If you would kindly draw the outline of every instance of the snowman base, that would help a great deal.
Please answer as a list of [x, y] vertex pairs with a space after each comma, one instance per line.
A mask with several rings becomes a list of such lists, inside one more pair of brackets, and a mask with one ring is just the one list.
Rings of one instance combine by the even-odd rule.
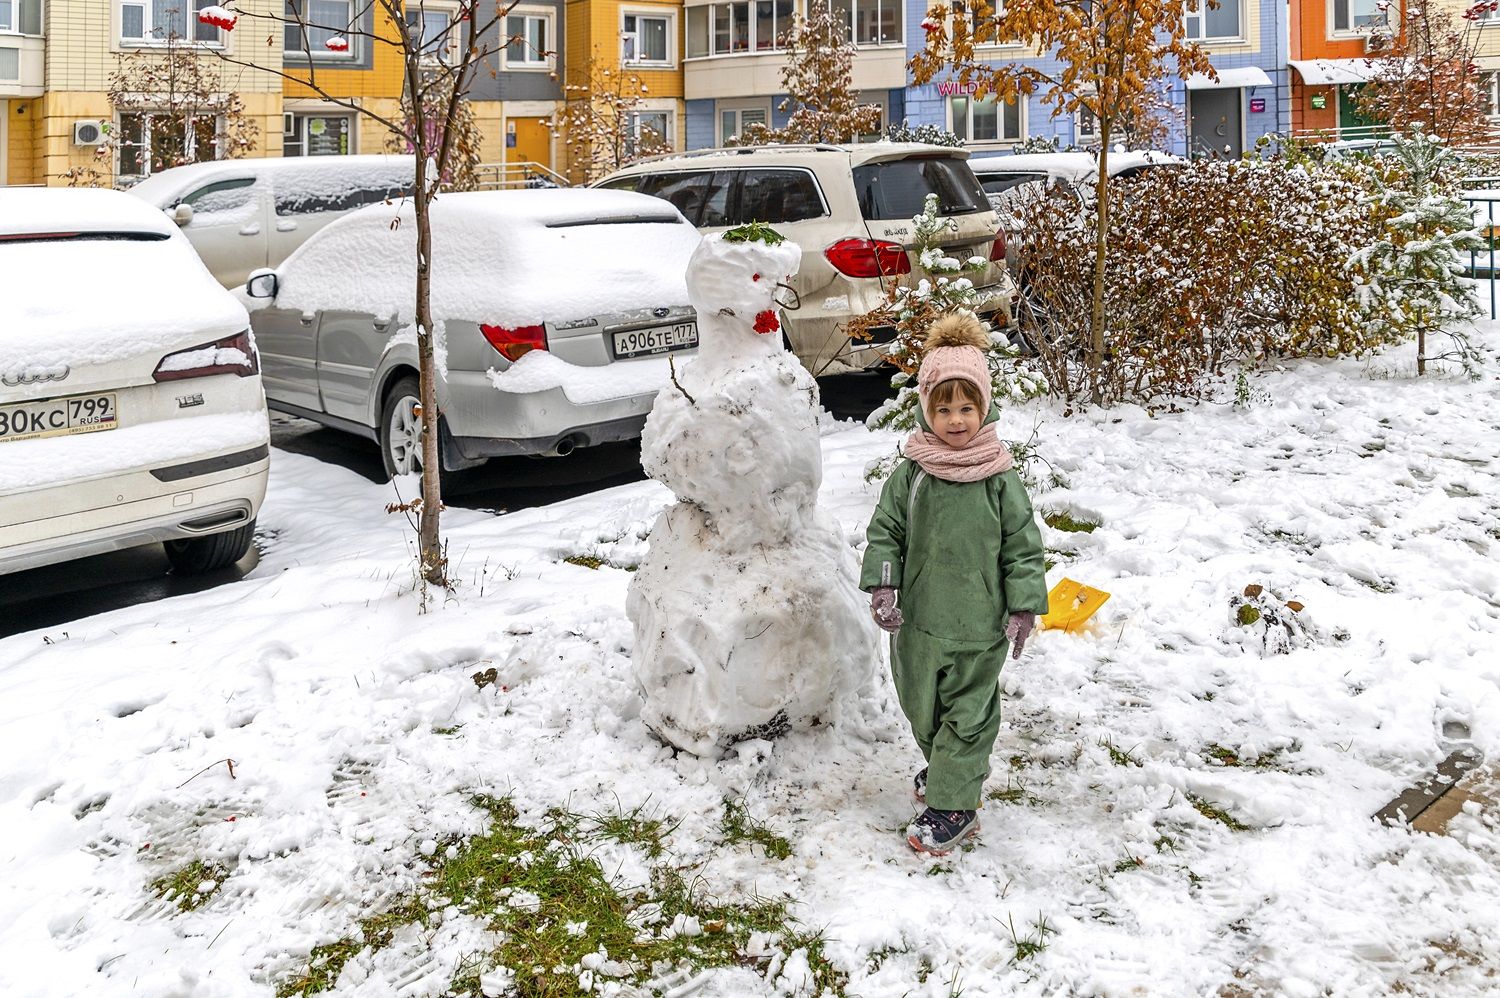
[[664, 741], [696, 755], [716, 757], [736, 741], [770, 737], [837, 721], [844, 698], [868, 671], [874, 647], [852, 571], [852, 552], [843, 542], [836, 525], [819, 513], [779, 544], [728, 548], [702, 508], [682, 501], [662, 513], [649, 538], [650, 552], [631, 584], [626, 606], [636, 631], [635, 673], [643, 695], [642, 721]]

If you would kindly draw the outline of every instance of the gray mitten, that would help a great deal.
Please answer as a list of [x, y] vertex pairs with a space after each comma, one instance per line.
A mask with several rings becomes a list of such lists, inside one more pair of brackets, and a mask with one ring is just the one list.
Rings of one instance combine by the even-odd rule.
[[871, 612], [878, 626], [888, 633], [897, 633], [903, 622], [903, 616], [896, 604], [896, 588], [889, 586], [877, 586], [871, 590]]
[[1013, 659], [1018, 659], [1027, 641], [1035, 626], [1036, 614], [1032, 612], [1021, 611], [1011, 614], [1006, 631], [1006, 635], [1013, 645]]

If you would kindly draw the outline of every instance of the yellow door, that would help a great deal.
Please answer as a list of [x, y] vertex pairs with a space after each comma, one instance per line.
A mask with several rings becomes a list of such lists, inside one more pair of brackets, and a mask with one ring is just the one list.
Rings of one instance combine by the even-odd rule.
[[546, 118], [509, 118], [507, 122], [507, 162], [533, 162], [551, 168], [552, 164], [551, 147], [551, 135]]

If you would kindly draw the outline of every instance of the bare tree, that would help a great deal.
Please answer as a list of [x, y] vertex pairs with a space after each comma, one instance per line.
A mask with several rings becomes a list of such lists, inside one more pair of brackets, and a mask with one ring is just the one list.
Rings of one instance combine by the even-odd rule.
[[144, 175], [188, 163], [242, 157], [254, 147], [260, 128], [246, 113], [241, 95], [226, 88], [218, 62], [175, 29], [155, 31], [152, 46], [128, 49], [118, 54], [107, 92], [109, 101], [119, 115], [120, 127], [107, 126], [108, 138], [95, 149], [93, 163], [63, 173], [71, 186], [106, 186], [113, 176], [115, 155], [121, 156], [120, 173], [130, 176]]
[[564, 90], [566, 98], [565, 109], [553, 120], [552, 133], [563, 136], [568, 153], [570, 178], [585, 183], [594, 181], [638, 159], [671, 151], [674, 144], [661, 126], [650, 120], [651, 111], [646, 105], [650, 90], [638, 75], [613, 66], [596, 50], [567, 73]]
[[793, 28], [782, 36], [785, 56], [781, 79], [788, 96], [777, 109], [791, 114], [785, 127], [773, 130], [760, 123], [747, 124], [738, 139], [743, 145], [770, 142], [847, 142], [880, 129], [881, 110], [878, 104], [859, 104], [852, 83], [852, 65], [855, 49], [848, 36], [849, 23], [832, 13], [827, 0], [810, 0], [806, 16], [798, 14]]
[[[267, 46], [281, 45], [289, 27], [296, 27], [306, 67], [272, 69], [221, 51], [218, 55], [224, 62], [264, 71], [309, 88], [323, 99], [382, 125], [415, 156], [415, 184], [412, 196], [416, 229], [415, 281], [415, 316], [419, 361], [420, 416], [422, 429], [422, 496], [413, 505], [418, 508], [419, 575], [425, 584], [447, 587], [447, 561], [440, 535], [441, 494], [438, 402], [436, 392], [431, 293], [433, 246], [430, 207], [455, 170], [468, 94], [476, 73], [506, 44], [527, 45], [526, 39], [501, 37], [499, 29], [515, 0], [458, 0], [457, 12], [440, 31], [428, 32], [423, 0], [357, 0], [350, 24], [330, 24], [310, 20], [302, 3], [289, 3], [286, 15], [240, 12], [238, 18], [270, 30]], [[321, 84], [311, 50], [315, 34], [330, 52], [348, 51], [351, 37], [366, 45], [395, 49], [403, 67], [404, 113], [398, 117], [384, 115]], [[362, 27], [371, 12], [395, 27], [387, 32]], [[199, 18], [226, 14], [218, 8], [207, 8]]]
[[[1163, 84], [1171, 74], [1184, 79], [1198, 72], [1216, 76], [1203, 49], [1186, 38], [1186, 12], [1203, 4], [1217, 7], [1217, 0], [1031, 0], [1004, 4], [999, 14], [986, 0], [971, 0], [967, 6], [953, 5], [950, 31], [950, 9], [946, 4], [931, 7], [921, 25], [927, 34], [925, 47], [909, 61], [915, 83], [925, 84], [947, 67], [965, 84], [976, 83], [975, 97], [1015, 102], [1039, 91], [1054, 116], [1086, 112], [1097, 122], [1099, 146], [1094, 217], [1095, 239], [1089, 358], [1090, 368], [1097, 373], [1103, 365], [1105, 341], [1104, 288], [1109, 209], [1108, 156], [1115, 128], [1140, 120], [1146, 110], [1160, 105]], [[1057, 69], [1037, 60], [993, 65], [987, 56], [976, 55], [976, 47], [994, 43], [1021, 44], [1032, 53], [1052, 52]]]
[[1399, 27], [1372, 34], [1372, 43], [1382, 53], [1370, 61], [1377, 74], [1355, 95], [1355, 104], [1362, 115], [1390, 126], [1395, 131], [1411, 135], [1417, 128], [1449, 145], [1486, 142], [1493, 134], [1488, 118], [1488, 103], [1476, 61], [1484, 23], [1496, 8], [1495, 0], [1481, 0], [1465, 9], [1460, 25], [1449, 11], [1437, 7], [1431, 0], [1407, 0]]

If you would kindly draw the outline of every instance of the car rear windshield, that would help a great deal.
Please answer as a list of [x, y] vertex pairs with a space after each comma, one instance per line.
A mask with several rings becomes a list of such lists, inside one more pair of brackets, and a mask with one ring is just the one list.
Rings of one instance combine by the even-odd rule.
[[878, 162], [854, 168], [855, 188], [865, 220], [892, 220], [910, 218], [923, 212], [927, 195], [937, 194], [939, 211], [944, 215], [959, 215], [990, 210], [990, 206], [983, 190], [967, 163], [959, 158], [911, 158], [899, 160]]
[[116, 231], [78, 232], [59, 231], [40, 233], [8, 233], [0, 232], [0, 243], [8, 244], [71, 241], [142, 241], [147, 242], [162, 241], [169, 238], [168, 234], [150, 232]]

